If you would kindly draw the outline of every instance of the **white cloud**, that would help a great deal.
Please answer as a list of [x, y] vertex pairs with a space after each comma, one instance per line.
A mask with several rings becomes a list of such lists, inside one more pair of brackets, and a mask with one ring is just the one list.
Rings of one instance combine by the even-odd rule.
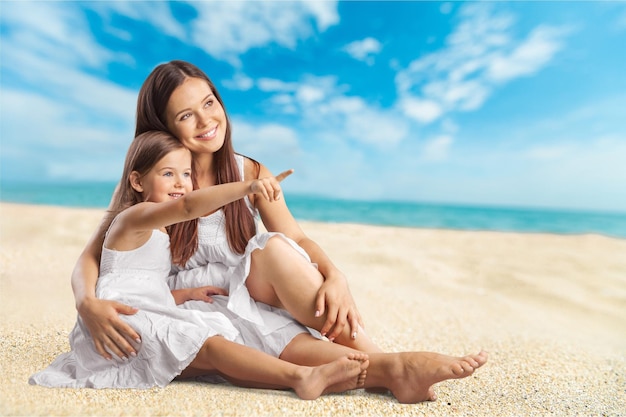
[[572, 149], [571, 145], [555, 144], [549, 145], [538, 145], [531, 148], [527, 150], [525, 154], [529, 159], [540, 160], [557, 160], [562, 158], [566, 156]]
[[533, 74], [545, 67], [563, 47], [563, 41], [570, 29], [541, 26], [534, 28], [525, 40], [514, 40], [513, 35], [514, 18], [508, 14], [494, 12], [495, 5], [487, 3], [469, 3], [461, 8], [459, 13], [463, 20], [448, 37], [445, 48], [421, 57], [411, 62], [407, 68], [398, 72], [396, 78], [396, 83], [399, 99], [399, 105], [407, 115], [422, 123], [430, 123], [447, 114], [458, 111], [472, 111], [480, 108], [498, 85], [516, 78]]
[[310, 75], [306, 75], [297, 83], [285, 83], [275, 80], [262, 79], [257, 83], [267, 91], [275, 91], [280, 92], [269, 100], [278, 106], [276, 110], [288, 114], [298, 114], [305, 128], [313, 125], [317, 135], [325, 135], [327, 131], [329, 136], [341, 141], [348, 139], [382, 149], [395, 146], [408, 136], [408, 122], [393, 109], [385, 109], [373, 104], [358, 96], [350, 96], [345, 94], [346, 86], [338, 86], [336, 77], [317, 77]]
[[413, 97], [406, 97], [399, 102], [399, 106], [405, 115], [421, 123], [429, 123], [439, 118], [443, 112], [441, 107], [437, 102], [430, 100], [424, 100]]
[[373, 56], [379, 53], [382, 49], [382, 45], [376, 38], [368, 37], [362, 40], [350, 43], [343, 48], [349, 55], [358, 60], [366, 62], [370, 65], [374, 64], [373, 63]]
[[254, 125], [236, 117], [233, 121], [233, 143], [236, 150], [243, 154], [259, 161], [269, 167], [276, 167], [282, 170], [294, 167], [294, 163], [303, 155], [299, 145], [299, 140], [298, 133], [289, 127], [275, 123], [270, 123]]
[[299, 84], [295, 83], [290, 83], [275, 79], [267, 78], [261, 78], [256, 81], [257, 86], [261, 91], [268, 92], [292, 92], [296, 90]]
[[448, 135], [442, 135], [429, 140], [425, 145], [423, 151], [423, 156], [426, 160], [431, 161], [441, 161], [446, 159], [448, 155], [449, 150], [453, 142], [453, 138]]
[[294, 48], [298, 40], [306, 38], [315, 33], [315, 29], [311, 24], [311, 19], [315, 19], [318, 30], [323, 31], [339, 21], [336, 2], [330, 1], [313, 3], [307, 2], [245, 2], [241, 1], [227, 2], [189, 2], [199, 14], [191, 24], [191, 38], [194, 43], [215, 58], [226, 60], [236, 66], [240, 66], [239, 55], [253, 48], [274, 43], [289, 48]]
[[[112, 16], [113, 13], [119, 14], [140, 22], [147, 22], [159, 29], [160, 32], [182, 40], [187, 40], [187, 30], [183, 24], [176, 19], [172, 13], [170, 4], [164, 1], [94, 1], [85, 3], [85, 6], [89, 7], [108, 19], [109, 28], [113, 34], [120, 34], [120, 29], [111, 24]], [[122, 38], [124, 36], [122, 31]]]
[[254, 80], [242, 73], [236, 73], [232, 79], [222, 81], [222, 84], [227, 88], [233, 90], [246, 91], [251, 89], [254, 85]]
[[314, 86], [304, 85], [298, 88], [296, 92], [296, 97], [300, 103], [312, 103], [321, 101], [325, 97], [325, 93], [323, 89]]
[[517, 46], [509, 53], [499, 54], [491, 59], [488, 65], [487, 72], [487, 77], [497, 82], [504, 82], [514, 78], [533, 74], [546, 65], [552, 58], [557, 51], [561, 49], [563, 35], [566, 31], [544, 26], [540, 26], [532, 31], [527, 40]]
[[316, 21], [319, 31], [325, 31], [331, 26], [338, 24], [340, 20], [337, 8], [337, 2], [334, 0], [317, 1], [311, 0], [301, 2], [304, 9], [309, 11]]
[[39, 96], [48, 98], [56, 102], [55, 106], [67, 105], [76, 107], [74, 118], [86, 117], [94, 117], [98, 119], [109, 119], [118, 122], [132, 121], [135, 113], [137, 92], [120, 86], [112, 82], [95, 77], [61, 62], [55, 62], [10, 45], [5, 45], [3, 53], [9, 63], [4, 62], [3, 66], [10, 65], [8, 69], [4, 66], [3, 70], [18, 71], [20, 77], [34, 88]]
[[[263, 2], [259, 1], [192, 1], [184, 2], [186, 6], [193, 8], [198, 15], [188, 21], [180, 21], [172, 14], [172, 5], [168, 2], [155, 1], [147, 2], [137, 2], [108, 1], [104, 2], [88, 2], [83, 5], [96, 11], [108, 24], [107, 30], [112, 34], [123, 39], [129, 35], [112, 24], [113, 14], [118, 14], [143, 23], [148, 23], [162, 33], [199, 47], [215, 58], [225, 60], [237, 67], [241, 66], [238, 56], [251, 49], [274, 43], [287, 48], [294, 48], [298, 41], [339, 23], [339, 17], [336, 1]], [[80, 22], [74, 35], [68, 38], [79, 44], [89, 30], [83, 30], [84, 24]], [[64, 9], [53, 3], [50, 9], [54, 14]], [[55, 21], [72, 23], [70, 27], [77, 26], [66, 16]], [[89, 48], [78, 49], [83, 54], [92, 53]], [[67, 54], [76, 52], [77, 48], [67, 50]], [[42, 27], [46, 27], [45, 21], [39, 21]], [[66, 9], [79, 10], [71, 6]], [[37, 7], [44, 3], [38, 2]]]
[[346, 111], [342, 114], [345, 118], [345, 131], [348, 136], [357, 141], [365, 143], [383, 149], [391, 147], [392, 148], [403, 140], [408, 135], [408, 127], [404, 120], [380, 108], [366, 106], [364, 100], [358, 99], [361, 105], [353, 111]]
[[[134, 131], [132, 110], [126, 108], [125, 120], [120, 120], [117, 107], [109, 105], [110, 111], [94, 119], [93, 115], [86, 115], [81, 102], [66, 102], [43, 96], [35, 92], [29, 93], [4, 88], [1, 95], [3, 124], [1, 129], [3, 173], [8, 179], [15, 180], [33, 179], [33, 174], [43, 176], [35, 179], [78, 180], [115, 180], [119, 178], [122, 162]], [[109, 92], [109, 98], [117, 99], [122, 107], [127, 98], [122, 94], [114, 95]], [[110, 123], [111, 119], [117, 120], [118, 124]]]
[[[86, 18], [77, 7], [72, 7], [71, 3], [25, 2], [9, 2], [2, 5], [2, 25], [7, 29], [3, 37], [3, 48], [12, 48], [14, 53], [35, 55], [57, 61], [63, 62], [67, 65], [98, 68], [105, 66], [116, 54], [96, 43], [90, 32]], [[13, 64], [5, 59], [1, 66], [5, 67]]]

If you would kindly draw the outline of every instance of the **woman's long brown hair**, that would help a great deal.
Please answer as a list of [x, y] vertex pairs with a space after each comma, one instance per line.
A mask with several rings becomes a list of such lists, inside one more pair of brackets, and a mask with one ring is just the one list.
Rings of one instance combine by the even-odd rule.
[[[146, 175], [164, 156], [173, 151], [184, 147], [180, 141], [168, 132], [160, 131], [147, 131], [135, 137], [128, 149], [118, 191], [115, 195], [109, 211], [111, 219], [123, 210], [144, 200], [143, 196], [131, 186], [130, 176], [133, 171], [138, 172], [140, 177]], [[174, 238], [189, 237], [193, 240], [190, 245], [170, 245], [172, 260], [175, 264], [183, 266], [193, 254], [197, 246], [197, 232], [194, 237], [189, 234], [197, 230], [197, 219], [179, 223], [167, 227], [171, 243]]]
[[[174, 90], [188, 78], [196, 78], [205, 80], [218, 101], [222, 106], [226, 115], [226, 125], [225, 140], [223, 146], [214, 153], [214, 161], [216, 184], [242, 181], [235, 158], [235, 153], [232, 145], [230, 120], [223, 102], [215, 86], [206, 74], [197, 67], [187, 62], [175, 60], [157, 66], [146, 79], [140, 90], [137, 104], [136, 127], [136, 136], [147, 131], [154, 130], [169, 131], [166, 120], [166, 111], [169, 100]], [[229, 245], [234, 252], [243, 253], [249, 239], [253, 237], [256, 232], [256, 227], [254, 219], [244, 200], [240, 199], [223, 207], [226, 220], [226, 228]], [[171, 246], [188, 245], [190, 236], [189, 235], [171, 236]], [[196, 229], [194, 252], [197, 247], [197, 231]], [[257, 167], [257, 176], [260, 167], [257, 162], [253, 161]]]

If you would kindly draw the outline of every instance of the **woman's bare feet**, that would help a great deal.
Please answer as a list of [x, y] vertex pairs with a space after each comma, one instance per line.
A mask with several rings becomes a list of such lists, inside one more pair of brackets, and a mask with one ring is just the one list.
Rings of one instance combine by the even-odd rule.
[[449, 379], [458, 379], [470, 376], [478, 368], [486, 363], [488, 356], [486, 352], [482, 351], [478, 354], [458, 357], [429, 352], [407, 352], [394, 354], [387, 370], [387, 381], [385, 385], [392, 393], [400, 403], [412, 403], [437, 400], [432, 386], [437, 383]]
[[304, 367], [304, 374], [300, 375], [293, 389], [299, 397], [306, 400], [310, 400], [318, 398], [322, 394], [342, 392], [363, 387], [366, 375], [366, 370], [369, 365], [368, 355], [361, 353], [351, 353], [346, 356], [324, 365], [313, 367]]

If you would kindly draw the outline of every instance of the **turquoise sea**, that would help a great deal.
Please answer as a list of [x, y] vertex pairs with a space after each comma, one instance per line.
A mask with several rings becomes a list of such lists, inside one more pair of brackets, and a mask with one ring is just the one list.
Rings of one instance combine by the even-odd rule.
[[[626, 238], [626, 213], [611, 213], [545, 209], [495, 207], [407, 202], [355, 201], [296, 195], [287, 195], [286, 199], [291, 211], [297, 219], [336, 223], [355, 223], [390, 226], [467, 230], [481, 230], [527, 232], [542, 232], [562, 234], [580, 234], [593, 233], [622, 238]], [[3, 184], [0, 188], [0, 201], [9, 202], [76, 207], [107, 208], [115, 183], [77, 183], [75, 184]]]

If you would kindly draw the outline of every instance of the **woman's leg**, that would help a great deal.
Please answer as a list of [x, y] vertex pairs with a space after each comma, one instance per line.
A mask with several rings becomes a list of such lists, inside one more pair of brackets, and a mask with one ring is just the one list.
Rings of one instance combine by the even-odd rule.
[[[475, 370], [486, 363], [487, 355], [484, 351], [478, 354], [461, 357], [456, 357], [430, 352], [404, 352], [400, 353], [369, 353], [369, 363], [364, 388], [386, 388], [402, 403], [412, 403], [437, 400], [432, 385], [445, 380], [464, 378], [472, 375]], [[333, 343], [321, 341], [307, 334], [302, 334], [295, 337], [286, 347], [280, 357], [284, 360], [302, 365], [313, 366], [322, 363], [326, 363], [355, 351], [350, 348]]]
[[[263, 249], [253, 251], [250, 272], [245, 283], [252, 298], [266, 304], [285, 309], [300, 323], [320, 331], [326, 320], [326, 315], [315, 317], [314, 312], [317, 293], [322, 284], [324, 279], [320, 272], [288, 243], [280, 237], [275, 236], [269, 239]], [[370, 339], [363, 329], [359, 330], [357, 338], [353, 339], [350, 334], [350, 328], [346, 325], [341, 334], [333, 341], [363, 352], [382, 352], [380, 348]]]
[[351, 389], [361, 388], [364, 381], [365, 370], [368, 366], [367, 355], [359, 352], [347, 352], [342, 356], [338, 356], [325, 363], [311, 366], [297, 365], [274, 357], [252, 348], [229, 341], [220, 336], [213, 336], [206, 341], [191, 364], [184, 370], [180, 377], [184, 378], [212, 373], [218, 373], [239, 386], [269, 389], [293, 389], [301, 399], [314, 399], [325, 393], [342, 392]]

